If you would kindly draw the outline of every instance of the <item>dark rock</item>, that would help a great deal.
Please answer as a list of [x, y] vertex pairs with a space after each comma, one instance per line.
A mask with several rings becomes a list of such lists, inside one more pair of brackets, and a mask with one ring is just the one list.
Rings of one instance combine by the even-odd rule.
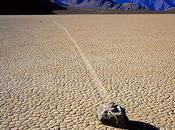
[[126, 114], [125, 109], [113, 102], [109, 102], [111, 103], [105, 103], [98, 106], [97, 110], [98, 118], [102, 124], [111, 126], [121, 128], [128, 128], [128, 122], [129, 120]]

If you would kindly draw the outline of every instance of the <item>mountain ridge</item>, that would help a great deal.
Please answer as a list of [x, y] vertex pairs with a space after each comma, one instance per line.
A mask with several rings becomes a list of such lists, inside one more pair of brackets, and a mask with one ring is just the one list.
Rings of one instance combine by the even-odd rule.
[[105, 9], [122, 10], [137, 10], [144, 9], [154, 11], [166, 11], [175, 8], [175, 0], [52, 0], [53, 2], [57, 4], [66, 6], [70, 7], [79, 8], [86, 8], [101, 9]]

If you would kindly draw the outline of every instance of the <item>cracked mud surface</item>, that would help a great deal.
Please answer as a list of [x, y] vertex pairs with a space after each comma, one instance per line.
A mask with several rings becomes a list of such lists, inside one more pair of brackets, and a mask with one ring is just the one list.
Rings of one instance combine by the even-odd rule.
[[114, 129], [100, 124], [97, 120], [96, 115], [96, 108], [103, 100], [93, 79], [76, 48], [72, 42], [67, 36], [62, 28], [60, 28], [53, 23], [54, 20], [65, 27], [76, 41], [96, 72], [99, 79], [107, 91], [105, 94], [125, 108], [127, 112], [128, 117], [133, 120], [145, 122], [160, 128], [169, 128], [171, 129], [175, 127], [175, 51], [175, 33], [174, 29], [175, 25], [175, 19], [173, 15], [78, 15], [68, 15], [66, 16], [0, 16], [0, 129], [4, 130], [11, 129], [59, 129], [64, 130], [73, 129], [77, 130]]

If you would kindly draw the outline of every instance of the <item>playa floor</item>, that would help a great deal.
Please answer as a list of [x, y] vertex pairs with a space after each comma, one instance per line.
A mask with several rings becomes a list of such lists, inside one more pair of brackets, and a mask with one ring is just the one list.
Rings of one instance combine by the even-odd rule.
[[96, 107], [104, 101], [114, 101], [126, 109], [129, 120], [138, 121], [138, 129], [141, 124], [146, 127], [146, 123], [161, 129], [175, 129], [175, 18], [173, 14], [162, 14], [156, 15], [147, 14], [141, 15], [137, 15], [59, 15], [27, 16], [23, 15], [19, 16], [0, 16], [0, 130], [44, 129], [79, 130], [112, 130], [117, 128], [105, 126], [100, 124], [97, 119], [96, 112]]

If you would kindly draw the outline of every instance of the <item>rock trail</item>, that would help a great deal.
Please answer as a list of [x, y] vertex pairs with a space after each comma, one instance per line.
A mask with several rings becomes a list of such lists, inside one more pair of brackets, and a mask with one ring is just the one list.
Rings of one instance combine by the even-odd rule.
[[104, 102], [109, 102], [110, 100], [110, 98], [107, 94], [106, 88], [105, 87], [101, 82], [98, 77], [97, 72], [96, 74], [95, 70], [85, 55], [80, 47], [77, 43], [75, 39], [72, 37], [67, 28], [66, 28], [62, 25], [55, 21], [53, 21], [53, 23], [62, 28], [70, 39], [73, 44], [74, 44], [82, 59], [82, 60], [84, 63], [88, 71], [89, 71], [94, 83], [95, 83], [95, 85], [97, 88], [99, 92], [99, 93], [101, 96]]

